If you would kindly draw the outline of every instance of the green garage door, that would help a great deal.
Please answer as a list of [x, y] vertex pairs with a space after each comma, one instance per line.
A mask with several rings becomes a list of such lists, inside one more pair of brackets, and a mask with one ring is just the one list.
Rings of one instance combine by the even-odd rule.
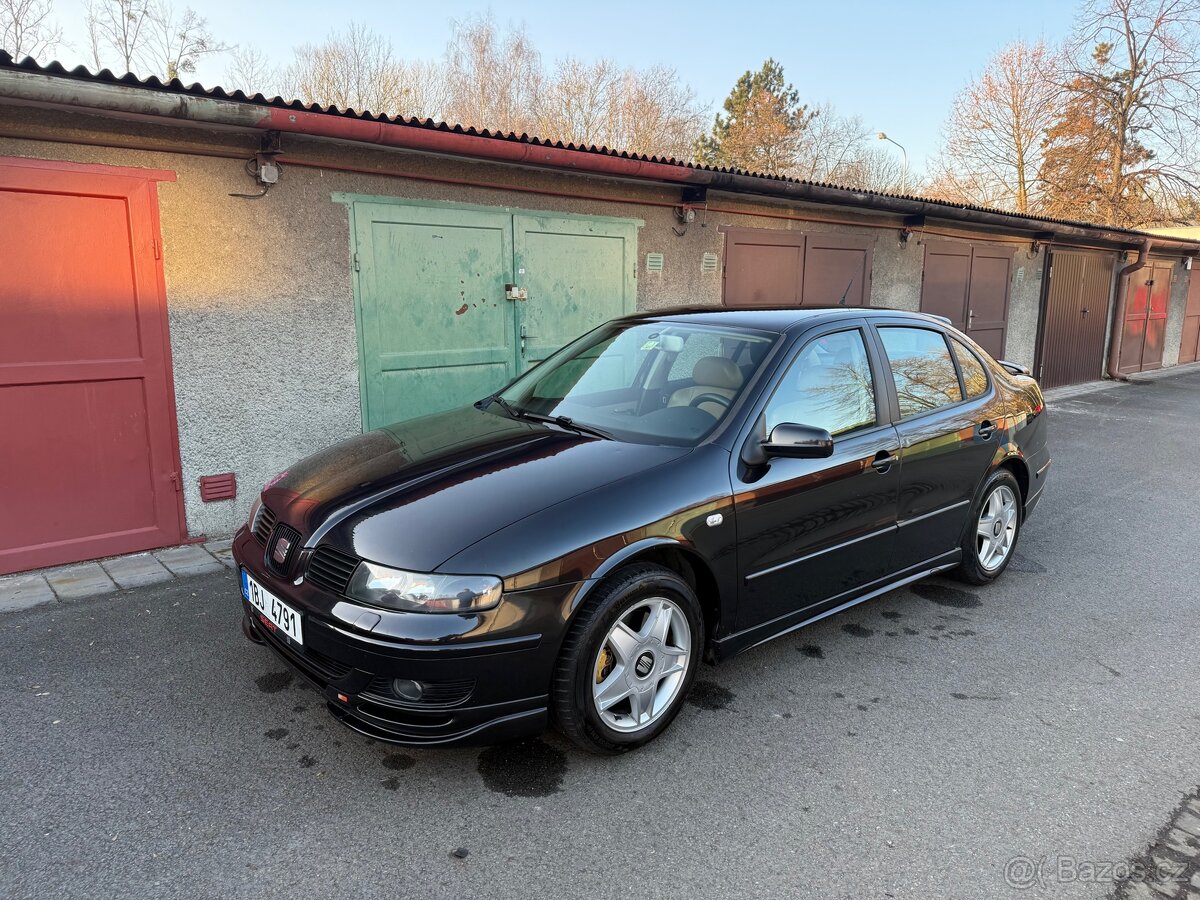
[[[573, 338], [604, 321], [633, 310], [636, 302], [637, 220], [550, 215], [491, 208], [422, 205], [349, 196], [352, 222], [364, 429], [369, 429], [468, 403], [490, 393]], [[507, 299], [506, 284], [525, 290], [525, 299]]]

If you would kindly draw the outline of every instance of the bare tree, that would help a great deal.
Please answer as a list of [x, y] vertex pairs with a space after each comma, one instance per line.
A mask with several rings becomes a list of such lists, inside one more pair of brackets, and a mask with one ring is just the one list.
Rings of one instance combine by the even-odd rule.
[[261, 93], [269, 97], [277, 93], [281, 74], [264, 52], [252, 46], [233, 48], [230, 52], [230, 61], [225, 70], [225, 87], [229, 89], [239, 89], [248, 94]]
[[446, 51], [445, 80], [447, 95], [446, 117], [460, 123], [495, 130], [521, 133], [533, 130], [536, 119], [533, 114], [542, 85], [542, 68], [540, 56], [521, 26], [502, 33], [492, 18], [488, 16], [453, 22], [453, 34]]
[[389, 40], [363, 24], [351, 23], [343, 33], [333, 33], [323, 44], [302, 46], [296, 49], [293, 62], [283, 73], [283, 88], [289, 94], [310, 103], [384, 114], [434, 116], [443, 102], [438, 87], [441, 81], [436, 70], [426, 63], [409, 64], [395, 59]]
[[1020, 213], [1035, 212], [1038, 205], [1038, 180], [1042, 143], [1059, 107], [1062, 90], [1058, 76], [1060, 58], [1042, 42], [1031, 44], [1019, 41], [1001, 50], [989, 63], [982, 75], [957, 94], [944, 130], [944, 147], [932, 169], [938, 191], [948, 199], [979, 205], [997, 206]]
[[6, 49], [18, 60], [26, 56], [38, 58], [51, 54], [61, 41], [62, 32], [52, 17], [52, 0], [0, 0], [0, 46]]
[[686, 158], [697, 134], [704, 124], [704, 113], [691, 90], [681, 83], [675, 70], [664, 67], [653, 67], [645, 70], [623, 69], [610, 60], [602, 59], [590, 63], [569, 57], [558, 62], [553, 75], [542, 78], [542, 88], [535, 100], [534, 127], [539, 136], [550, 139], [601, 145], [641, 153]]
[[177, 79], [181, 74], [194, 72], [197, 63], [202, 57], [227, 51], [229, 46], [214, 39], [207, 25], [207, 21], [190, 8], [185, 8], [179, 13], [169, 3], [161, 2], [150, 7], [150, 27], [144, 49], [145, 64], [165, 80]]
[[152, 30], [152, 12], [149, 0], [87, 0], [85, 7], [85, 22], [96, 69], [101, 68], [104, 56], [110, 51], [115, 55], [118, 66], [124, 72], [133, 72], [138, 69]]
[[807, 128], [799, 135], [794, 165], [786, 174], [813, 181], [827, 182], [872, 190], [889, 191], [904, 188], [904, 170], [892, 155], [874, 145], [874, 132], [867, 129], [861, 117], [840, 115], [829, 103], [816, 108]]
[[1070, 50], [1066, 103], [1047, 135], [1042, 171], [1047, 193], [1047, 210], [1050, 214], [1086, 218], [1114, 225], [1136, 225], [1171, 217], [1197, 200], [1200, 189], [1200, 0], [1090, 0], [1082, 9]]

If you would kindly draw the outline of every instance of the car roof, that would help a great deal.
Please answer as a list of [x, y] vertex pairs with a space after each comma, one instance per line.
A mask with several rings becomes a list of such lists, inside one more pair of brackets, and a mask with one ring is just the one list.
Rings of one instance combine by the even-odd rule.
[[646, 310], [623, 318], [659, 321], [671, 320], [695, 324], [732, 326], [780, 333], [802, 329], [843, 319], [889, 317], [903, 317], [925, 322], [935, 322], [945, 325], [951, 324], [945, 318], [912, 311], [874, 307], [812, 306], [802, 308], [781, 306], [732, 309], [709, 306], [689, 306], [659, 310]]

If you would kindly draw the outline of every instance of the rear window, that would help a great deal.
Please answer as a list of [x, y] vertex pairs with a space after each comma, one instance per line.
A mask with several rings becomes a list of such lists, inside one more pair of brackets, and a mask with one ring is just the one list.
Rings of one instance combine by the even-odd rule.
[[944, 336], [940, 332], [919, 328], [888, 326], [878, 328], [893, 375], [901, 418], [907, 418], [959, 402], [963, 399], [957, 372]]

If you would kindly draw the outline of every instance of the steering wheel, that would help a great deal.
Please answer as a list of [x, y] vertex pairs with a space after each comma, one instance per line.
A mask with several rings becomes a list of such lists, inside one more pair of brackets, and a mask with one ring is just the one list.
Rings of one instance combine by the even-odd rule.
[[721, 406], [723, 410], [727, 410], [731, 404], [731, 400], [725, 396], [713, 393], [702, 393], [693, 398], [688, 405], [692, 407], [698, 408], [700, 404], [707, 402], [714, 402]]

